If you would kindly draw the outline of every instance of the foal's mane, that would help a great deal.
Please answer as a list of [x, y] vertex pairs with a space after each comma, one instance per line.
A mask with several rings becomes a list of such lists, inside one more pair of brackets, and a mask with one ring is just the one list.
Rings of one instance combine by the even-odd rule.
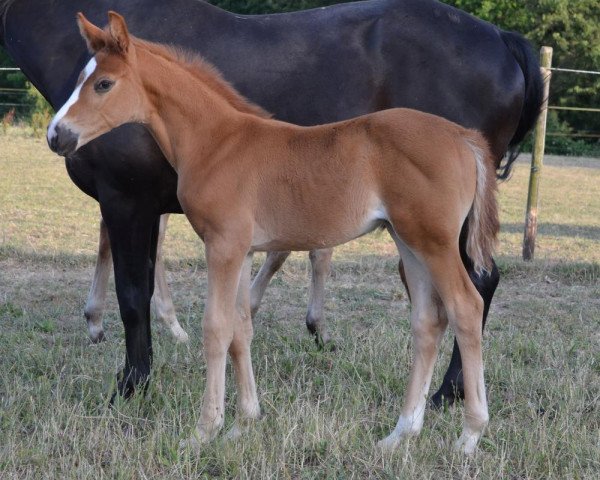
[[233, 107], [240, 112], [255, 115], [264, 118], [270, 118], [272, 115], [259, 106], [251, 102], [236, 91], [234, 87], [225, 79], [217, 68], [208, 62], [200, 55], [194, 52], [177, 47], [160, 44], [140, 39], [136, 37], [131, 37], [136, 47], [141, 47], [153, 54], [165, 59], [176, 63], [202, 82], [210, 90], [226, 100]]

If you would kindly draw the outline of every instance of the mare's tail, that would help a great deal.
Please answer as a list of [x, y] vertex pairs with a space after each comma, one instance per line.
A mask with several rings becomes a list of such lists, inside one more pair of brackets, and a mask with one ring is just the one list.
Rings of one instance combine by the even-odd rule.
[[497, 187], [494, 168], [495, 164], [486, 141], [478, 132], [471, 130], [465, 140], [473, 154], [475, 160], [477, 172], [476, 189], [474, 199], [466, 221], [468, 222], [468, 233], [466, 245], [466, 253], [473, 262], [475, 271], [479, 276], [485, 271], [489, 273], [492, 268], [492, 257], [495, 247], [499, 230], [498, 209], [496, 195]]
[[519, 146], [528, 132], [532, 129], [539, 114], [543, 98], [543, 82], [537, 55], [527, 40], [519, 34], [514, 32], [502, 31], [500, 35], [522, 70], [524, 78], [524, 100], [520, 119], [516, 130], [509, 144], [506, 160], [497, 168], [497, 178], [506, 179], [510, 174], [512, 165], [519, 153]]

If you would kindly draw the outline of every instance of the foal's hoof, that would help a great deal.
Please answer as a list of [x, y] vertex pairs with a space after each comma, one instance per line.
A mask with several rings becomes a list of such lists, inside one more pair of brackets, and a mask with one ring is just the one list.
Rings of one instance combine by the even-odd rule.
[[91, 341], [93, 344], [97, 344], [103, 342], [105, 339], [105, 334], [102, 328], [100, 327], [92, 326], [88, 326], [88, 331], [89, 337]]
[[314, 336], [316, 344], [318, 349], [324, 351], [336, 351], [336, 345], [328, 334], [321, 335], [320, 333], [315, 333]]
[[414, 435], [407, 434], [401, 435], [395, 432], [393, 432], [385, 438], [377, 442], [377, 448], [385, 453], [391, 453], [397, 450], [401, 445], [405, 441], [410, 437]]
[[186, 344], [189, 342], [189, 336], [185, 330], [179, 325], [176, 325], [170, 328], [172, 335], [173, 335], [177, 342], [181, 343]]
[[197, 453], [201, 450], [203, 446], [207, 444], [213, 439], [216, 434], [211, 436], [200, 430], [196, 428], [192, 433], [190, 437], [184, 440], [181, 440], [179, 445], [181, 450], [189, 450]]
[[248, 430], [250, 428], [247, 426], [240, 426], [236, 421], [231, 428], [224, 436], [224, 440], [229, 441], [235, 441], [242, 437]]
[[475, 454], [477, 450], [477, 446], [479, 439], [480, 435], [471, 433], [463, 432], [458, 440], [454, 443], [454, 449], [458, 452], [466, 455], [471, 456]]
[[314, 337], [318, 350], [335, 351], [335, 345], [330, 336], [328, 332], [324, 329], [318, 326], [320, 322], [318, 322], [314, 319], [307, 314], [306, 321], [306, 326], [308, 330]]

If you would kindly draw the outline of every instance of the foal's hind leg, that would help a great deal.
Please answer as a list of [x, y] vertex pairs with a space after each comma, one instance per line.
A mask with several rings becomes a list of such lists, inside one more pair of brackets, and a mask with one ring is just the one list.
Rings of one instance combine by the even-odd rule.
[[[445, 404], [452, 405], [456, 399], [464, 399], [464, 388], [462, 366], [462, 361], [458, 344], [455, 337], [453, 348], [452, 356], [441, 386], [438, 390], [431, 398], [431, 405], [438, 408]], [[464, 247], [466, 243], [466, 236], [467, 232], [465, 224], [461, 232], [460, 244], [462, 260], [472, 282], [482, 298], [484, 305], [481, 328], [484, 329], [492, 300], [494, 294], [499, 282], [500, 276], [496, 263], [494, 261], [491, 272], [478, 275], [474, 270], [473, 262], [467, 257]]]
[[267, 252], [266, 260], [252, 282], [250, 295], [251, 315], [255, 316], [259, 308], [266, 289], [273, 276], [281, 267], [291, 252], [289, 251], [276, 251], [274, 252]]
[[166, 276], [163, 253], [163, 246], [169, 214], [163, 214], [160, 219], [160, 223], [155, 270], [155, 288], [151, 303], [156, 316], [171, 332], [178, 342], [187, 343], [189, 339], [188, 335], [177, 320], [171, 294], [166, 280]]
[[330, 341], [330, 337], [324, 322], [324, 308], [325, 282], [330, 273], [333, 249], [310, 250], [309, 256], [312, 268], [309, 295], [309, 303], [306, 318], [306, 324], [309, 331], [314, 335], [318, 346], [322, 347]]
[[447, 325], [446, 314], [439, 315], [440, 301], [431, 281], [428, 271], [412, 253], [393, 235], [403, 258], [407, 276], [406, 280], [411, 291], [411, 326], [413, 337], [413, 358], [408, 385], [401, 413], [394, 431], [387, 437], [379, 442], [378, 446], [386, 450], [395, 449], [404, 438], [420, 433], [423, 423], [427, 396], [440, 341]]
[[99, 245], [96, 265], [93, 279], [84, 310], [84, 315], [86, 319], [90, 338], [95, 344], [101, 341], [105, 338], [102, 320], [109, 276], [112, 269], [112, 255], [107, 227], [102, 217], [100, 223]]
[[483, 301], [473, 284], [459, 258], [458, 251], [455, 255], [451, 252], [437, 252], [428, 256], [426, 260], [431, 277], [446, 310], [448, 320], [454, 331], [461, 355], [463, 364], [463, 375], [465, 398], [465, 408], [463, 432], [456, 444], [456, 448], [467, 454], [473, 453], [487, 423], [489, 419], [483, 372], [481, 319], [483, 315]]

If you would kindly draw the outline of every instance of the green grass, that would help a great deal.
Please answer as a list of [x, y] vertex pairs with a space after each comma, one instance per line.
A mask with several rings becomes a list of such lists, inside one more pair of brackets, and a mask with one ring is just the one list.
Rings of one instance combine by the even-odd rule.
[[[90, 346], [81, 312], [92, 274], [97, 242], [98, 207], [71, 183], [62, 160], [49, 152], [44, 142], [16, 130], [0, 137], [0, 478], [464, 478], [596, 478], [600, 467], [600, 160], [549, 158], [542, 175], [539, 235], [535, 262], [524, 264], [520, 259], [528, 165], [518, 162], [512, 179], [500, 187], [503, 232], [497, 259], [503, 275], [483, 341], [491, 421], [475, 458], [465, 459], [450, 448], [461, 427], [462, 406], [441, 412], [428, 411], [422, 434], [391, 455], [383, 456], [373, 447], [396, 423], [408, 375], [410, 348], [407, 299], [397, 274], [395, 249], [385, 234], [375, 234], [336, 249], [333, 273], [327, 287], [327, 317], [338, 348], [332, 352], [317, 351], [303, 324], [309, 272], [305, 254], [294, 254], [273, 281], [255, 324], [253, 358], [263, 417], [238, 443], [213, 442], [198, 455], [178, 451], [179, 440], [186, 437], [198, 418], [205, 373], [200, 328], [206, 280], [202, 247], [182, 216], [172, 219], [165, 248], [171, 285], [180, 321], [192, 336], [189, 346], [176, 345], [164, 327], [153, 324], [156, 359], [148, 395], [107, 409], [107, 402], [124, 355], [124, 340], [114, 294], [110, 292], [105, 319], [108, 341]], [[451, 337], [447, 335], [433, 381], [437, 387], [450, 355]], [[235, 394], [230, 371], [228, 377], [226, 427], [232, 423]]]

